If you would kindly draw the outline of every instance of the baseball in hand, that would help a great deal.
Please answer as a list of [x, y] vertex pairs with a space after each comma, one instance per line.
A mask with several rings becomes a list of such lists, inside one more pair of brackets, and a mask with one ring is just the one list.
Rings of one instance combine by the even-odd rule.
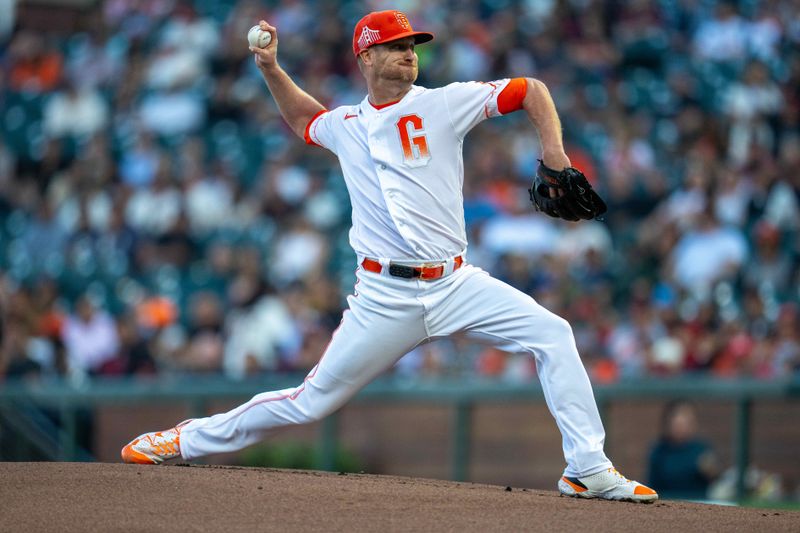
[[259, 25], [254, 25], [249, 31], [247, 36], [250, 46], [260, 48], [265, 48], [271, 41], [271, 34], [267, 31], [262, 30]]

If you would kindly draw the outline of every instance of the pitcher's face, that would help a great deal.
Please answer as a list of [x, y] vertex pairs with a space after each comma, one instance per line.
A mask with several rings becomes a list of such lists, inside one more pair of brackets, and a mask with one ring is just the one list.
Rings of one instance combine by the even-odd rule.
[[375, 78], [396, 81], [403, 81], [413, 84], [418, 75], [418, 57], [414, 50], [415, 42], [413, 37], [407, 37], [383, 44], [375, 45], [368, 49], [371, 59], [371, 65]]

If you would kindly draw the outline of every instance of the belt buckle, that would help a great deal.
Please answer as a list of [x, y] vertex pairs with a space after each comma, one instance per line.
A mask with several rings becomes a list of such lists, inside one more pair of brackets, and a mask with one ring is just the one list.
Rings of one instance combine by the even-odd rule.
[[[430, 280], [437, 279], [443, 275], [444, 273], [445, 264], [441, 262], [433, 262], [431, 263], [425, 263], [420, 266], [419, 276], [420, 280]], [[425, 274], [426, 270], [430, 268], [441, 268], [441, 272], [438, 276], [430, 277]]]
[[390, 262], [389, 269], [389, 274], [393, 276], [398, 277], [410, 279], [415, 277], [415, 272], [413, 267], [391, 263]]

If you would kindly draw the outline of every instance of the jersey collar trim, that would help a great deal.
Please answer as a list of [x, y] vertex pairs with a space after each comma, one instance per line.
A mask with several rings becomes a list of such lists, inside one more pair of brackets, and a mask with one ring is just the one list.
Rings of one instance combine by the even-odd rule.
[[368, 103], [375, 109], [380, 110], [398, 103], [403, 99], [401, 97], [401, 99], [391, 102], [383, 104], [377, 105], [376, 105], [371, 102]]

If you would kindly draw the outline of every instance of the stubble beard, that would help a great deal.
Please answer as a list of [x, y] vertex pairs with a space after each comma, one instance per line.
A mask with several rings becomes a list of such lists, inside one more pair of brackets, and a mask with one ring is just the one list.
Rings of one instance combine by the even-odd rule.
[[395, 82], [403, 82], [413, 84], [416, 80], [418, 76], [418, 69], [415, 65], [413, 68], [407, 68], [395, 66], [390, 66], [385, 68], [381, 76], [383, 79]]

